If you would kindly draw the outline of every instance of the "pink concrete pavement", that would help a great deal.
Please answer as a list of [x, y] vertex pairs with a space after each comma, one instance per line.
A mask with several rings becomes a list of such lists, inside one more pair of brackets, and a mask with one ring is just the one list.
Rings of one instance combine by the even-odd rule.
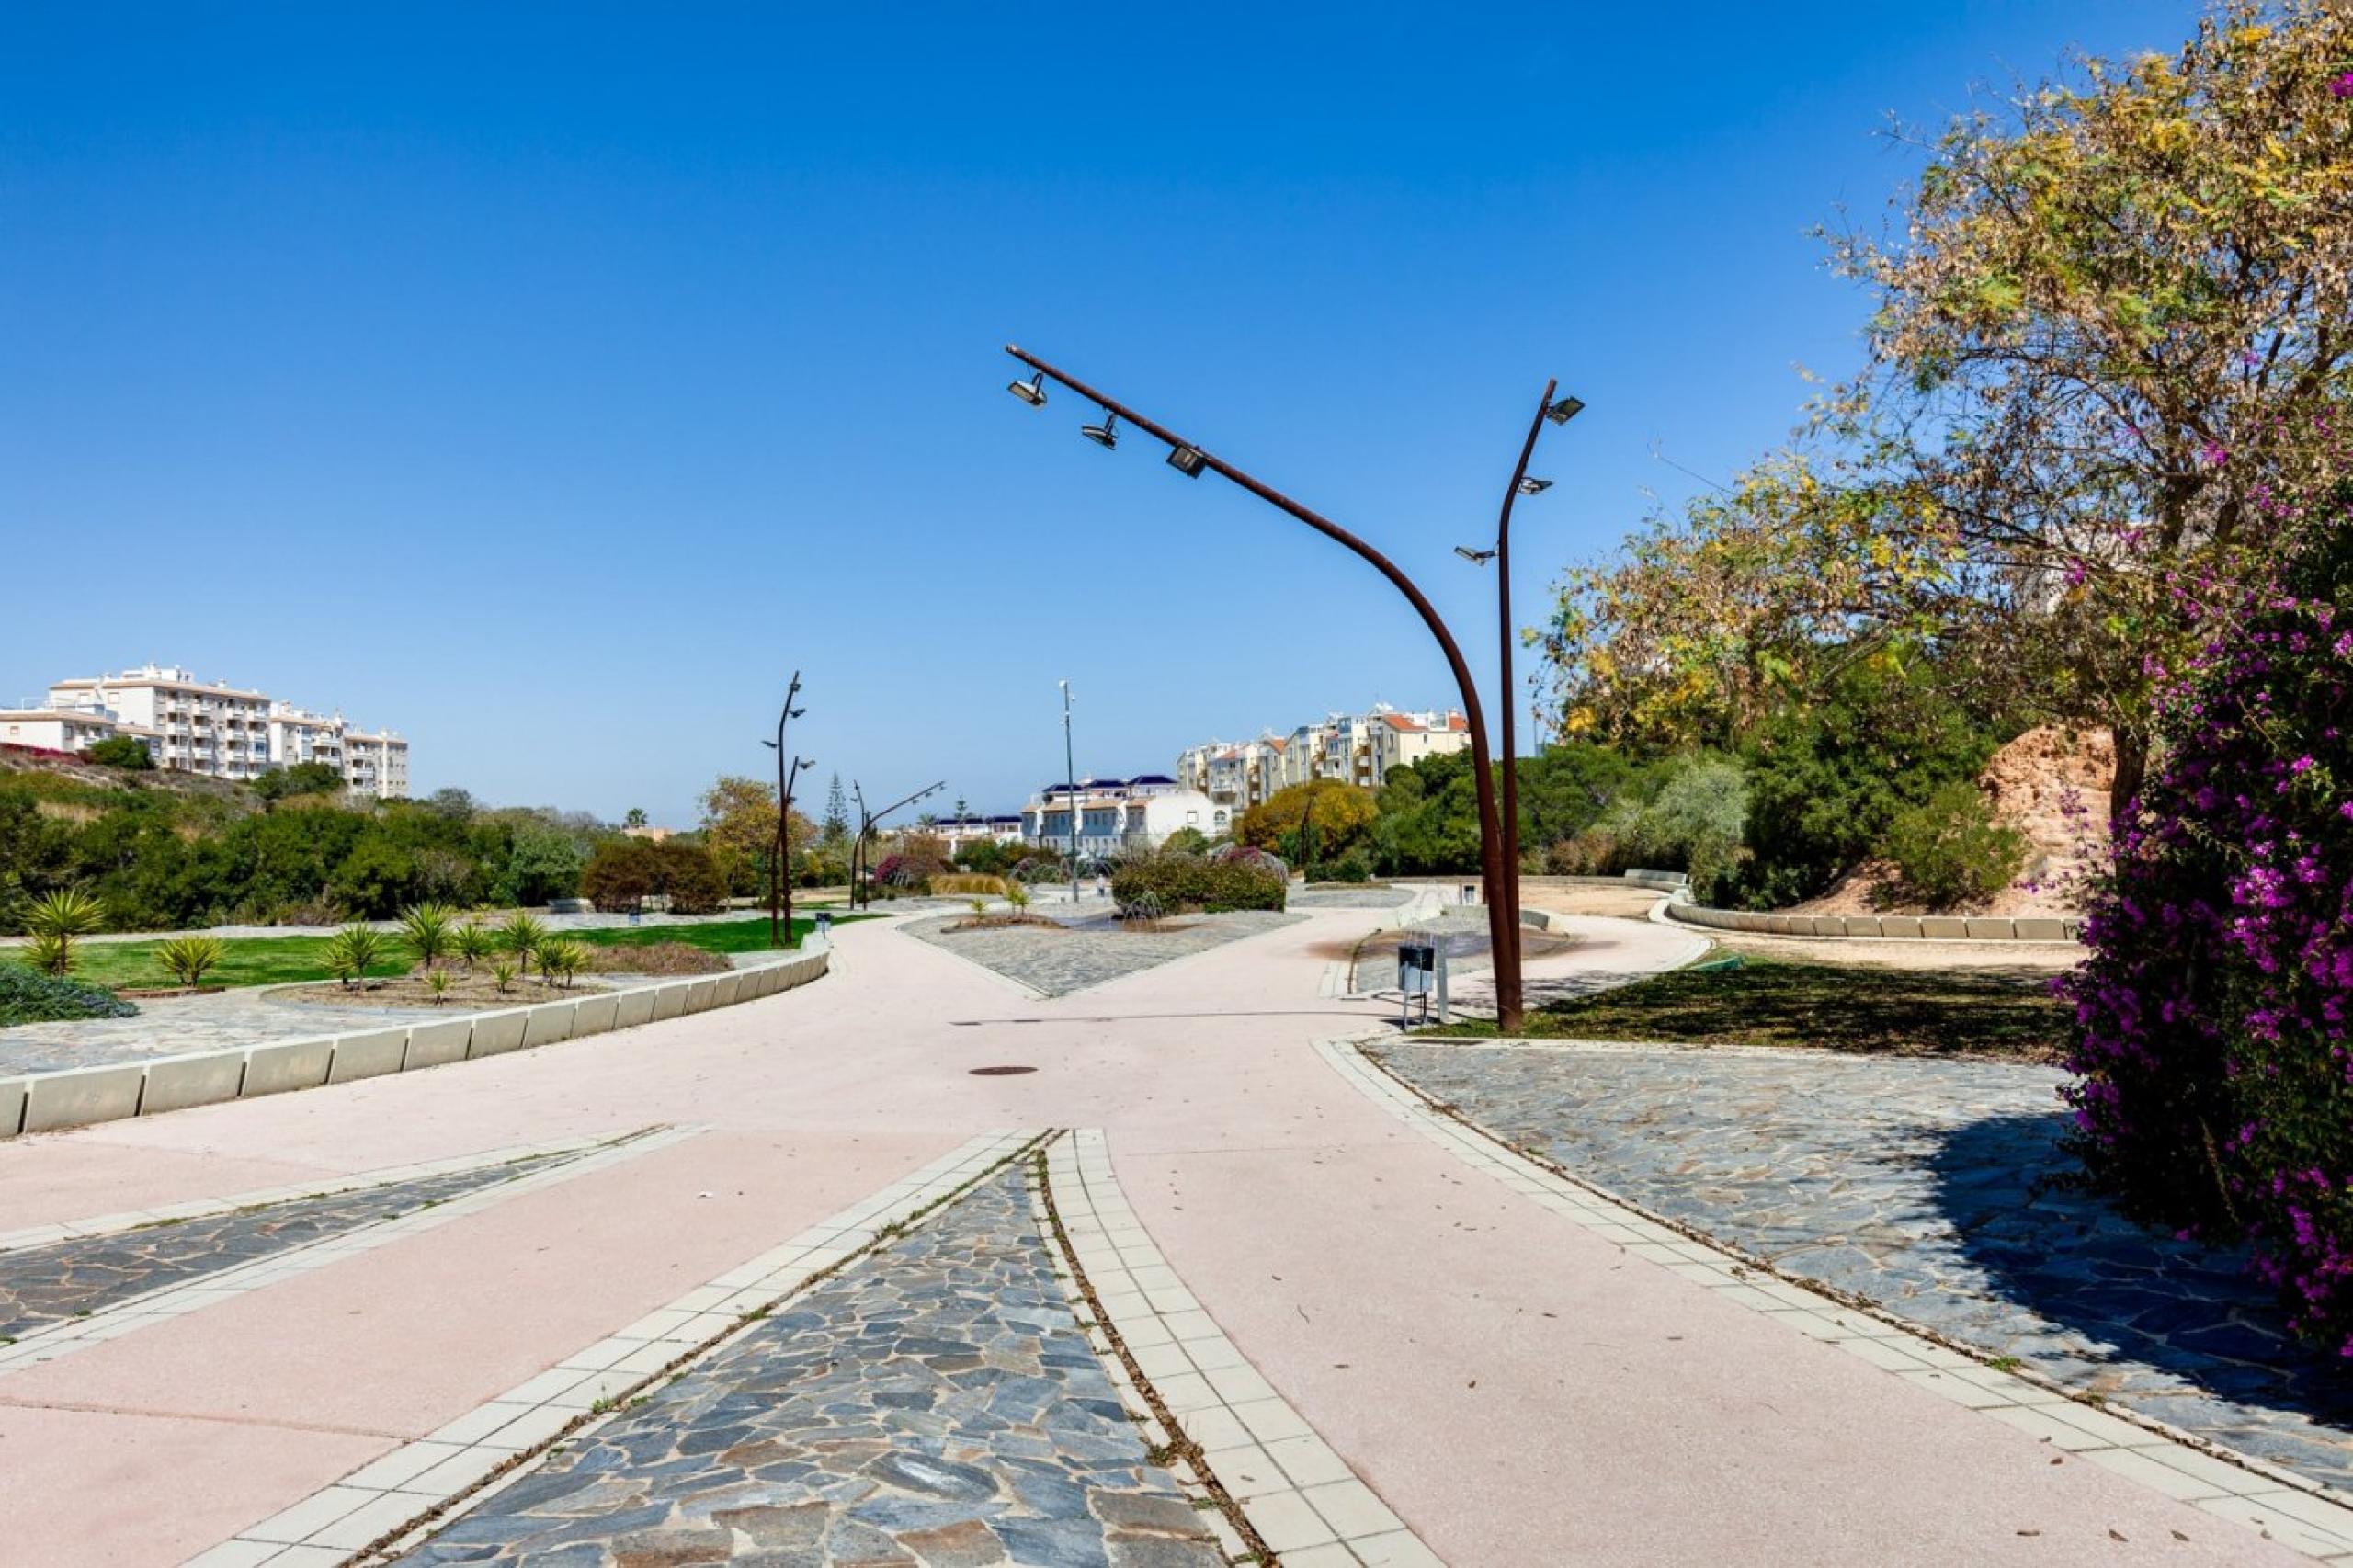
[[[734, 1009], [485, 1062], [0, 1146], [0, 1214], [6, 1226], [251, 1187], [255, 1167], [355, 1170], [651, 1122], [710, 1124], [685, 1143], [0, 1382], [0, 1460], [37, 1445], [0, 1562], [162, 1562], [301, 1498], [388, 1445], [467, 1408], [973, 1134], [995, 1126], [1101, 1125], [1137, 1211], [1181, 1277], [1273, 1383], [1445, 1559], [1456, 1563], [2299, 1562], [2255, 1538], [1711, 1298], [1460, 1166], [1356, 1093], [1313, 1053], [1317, 1036], [1359, 1028], [1381, 1009], [1313, 999], [1324, 952], [1371, 923], [1340, 913], [1057, 1002], [1029, 1001], [964, 964], [880, 925], [840, 931], [836, 974], [816, 986]], [[1585, 960], [1619, 970], [1665, 960], [1682, 935], [1620, 922]], [[122, 1454], [154, 1455], [156, 1484], [119, 1485]], [[1036, 1065], [1035, 1074], [976, 1078], [981, 1064]], [[182, 1430], [234, 1428], [236, 1441], [181, 1439]]]

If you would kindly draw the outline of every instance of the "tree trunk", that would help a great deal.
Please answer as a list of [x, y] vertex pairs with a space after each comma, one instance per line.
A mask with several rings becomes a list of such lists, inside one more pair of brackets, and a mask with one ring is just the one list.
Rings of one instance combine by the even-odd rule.
[[2150, 754], [2149, 736], [2136, 726], [2119, 724], [2112, 730], [2116, 767], [2109, 795], [2109, 816], [2112, 832], [2124, 822], [2131, 802], [2140, 791], [2145, 778]]

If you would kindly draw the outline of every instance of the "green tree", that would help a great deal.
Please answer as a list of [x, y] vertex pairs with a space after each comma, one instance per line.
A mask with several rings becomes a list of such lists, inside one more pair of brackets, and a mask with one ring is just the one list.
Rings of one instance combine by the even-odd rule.
[[631, 807], [624, 817], [624, 827], [633, 829], [645, 827], [649, 821], [646, 812], [641, 807]]
[[131, 736], [110, 736], [92, 744], [83, 754], [89, 761], [103, 766], [129, 771], [148, 771], [154, 767], [153, 756], [144, 743]]
[[852, 832], [847, 800], [841, 778], [837, 772], [831, 776], [821, 829], [822, 841], [830, 847], [846, 844]]
[[1973, 654], [1948, 665], [2039, 717], [2114, 729], [2119, 764], [2110, 806], [2120, 810], [2145, 771], [2152, 679], [2204, 634], [2174, 591], [2184, 580], [2247, 581], [2304, 522], [2279, 495], [2324, 494], [2319, 479], [2344, 461], [2341, 418], [2353, 371], [2353, 225], [2346, 217], [2353, 120], [2336, 87], [2353, 55], [2353, 11], [2326, 0], [2219, 0], [2181, 50], [2118, 65], [2097, 60], [1954, 121], [1928, 150], [1916, 191], [1900, 200], [1896, 237], [1836, 236], [1835, 260], [1877, 296], [1867, 372], [1818, 403], [1800, 443], [1634, 537], [1621, 558], [1567, 576], [1546, 639], [1567, 725], [1654, 749], [1735, 744], [1746, 726], [1785, 700], [1809, 701], [1853, 659], [1879, 647], [1928, 646]]
[[1373, 790], [1335, 779], [1319, 779], [1289, 786], [1245, 812], [1234, 826], [1235, 841], [1276, 854], [1312, 876], [1315, 863], [1336, 859], [1368, 840], [1379, 812]]
[[330, 764], [317, 761], [305, 761], [285, 767], [272, 767], [253, 780], [253, 789], [266, 800], [273, 801], [297, 796], [340, 792], [345, 787], [345, 780], [339, 769]]

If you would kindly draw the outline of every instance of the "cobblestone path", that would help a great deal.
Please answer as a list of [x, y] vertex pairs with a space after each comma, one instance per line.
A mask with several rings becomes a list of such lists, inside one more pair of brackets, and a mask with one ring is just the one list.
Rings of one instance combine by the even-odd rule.
[[1223, 1559], [1170, 1475], [1153, 1462], [1062, 1294], [1017, 1166], [999, 1174], [930, 1221], [810, 1292], [643, 1403], [556, 1455], [402, 1559], [404, 1564], [529, 1563], [535, 1568], [619, 1568], [736, 1561], [769, 1565], [1035, 1563], [1067, 1568], [1209, 1568]]
[[1470, 1046], [1382, 1042], [1371, 1054], [1437, 1100], [1608, 1190], [1809, 1278], [1873, 1300], [1904, 1318], [2144, 1414], [2336, 1486], [2353, 1486], [2353, 1396], [2337, 1370], [2288, 1341], [2270, 1293], [2243, 1272], [2240, 1253], [2184, 1241], [2130, 1222], [2095, 1196], [2051, 1185], [2072, 1173], [2055, 1069], [2013, 1063], [1804, 1057], [1790, 1053], [1605, 1047]]
[[573, 1157], [560, 1153], [329, 1195], [302, 1199], [108, 1234], [75, 1238], [0, 1253], [0, 1341], [6, 1341], [165, 1287], [183, 1283], [521, 1176]]
[[945, 928], [962, 917], [911, 922], [903, 928], [906, 933], [973, 960], [1051, 996], [1066, 995], [1236, 940], [1300, 922], [1305, 916], [1271, 910], [1176, 916], [1157, 931], [1118, 928], [1095, 911], [1087, 922], [1063, 926], [1015, 926], [953, 933]]

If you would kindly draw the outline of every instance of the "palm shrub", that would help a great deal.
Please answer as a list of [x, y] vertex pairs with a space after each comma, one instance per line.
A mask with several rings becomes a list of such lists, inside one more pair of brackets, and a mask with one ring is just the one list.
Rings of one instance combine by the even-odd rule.
[[158, 960], [168, 972], [183, 986], [195, 987], [200, 984], [205, 974], [219, 966], [226, 956], [225, 945], [219, 938], [204, 936], [187, 936], [164, 942], [157, 950]]
[[1031, 896], [1027, 886], [1017, 878], [1002, 878], [1003, 895], [1008, 905], [1017, 912], [1026, 910], [1031, 903]]
[[550, 937], [547, 927], [540, 921], [528, 914], [517, 913], [502, 923], [496, 932], [498, 945], [514, 958], [518, 967], [528, 968], [534, 955]]
[[48, 973], [62, 976], [71, 972], [74, 961], [74, 938], [98, 931], [105, 923], [105, 908], [96, 898], [77, 889], [62, 889], [31, 902], [25, 912], [24, 923], [33, 940], [34, 966]]
[[433, 1001], [437, 1006], [442, 1003], [451, 983], [449, 974], [446, 970], [433, 969], [426, 976], [426, 983]]
[[493, 933], [475, 921], [468, 920], [457, 927], [451, 937], [451, 944], [469, 973], [494, 950], [495, 940]]
[[496, 992], [500, 994], [506, 994], [518, 972], [515, 962], [501, 959], [491, 965], [491, 972]]
[[588, 961], [585, 945], [571, 938], [559, 937], [544, 941], [537, 949], [537, 959], [541, 977], [546, 983], [569, 988], [579, 971]]
[[385, 945], [382, 935], [365, 924], [355, 924], [342, 929], [330, 938], [324, 955], [325, 967], [348, 989], [365, 977], [367, 971], [382, 959]]
[[2353, 1003], [2353, 741], [2344, 716], [2353, 710], [2353, 493], [2338, 494], [2332, 535], [2289, 563], [2278, 583], [2248, 594], [2161, 708], [2162, 760], [2114, 828], [2111, 860], [2086, 907], [2087, 960], [2061, 983], [2077, 1014], [2070, 1048], [2077, 1149], [2094, 1178], [2139, 1217], [2220, 1240], [2251, 1240], [2254, 1270], [2282, 1293], [2291, 1327], [2341, 1357], [2353, 1358], [2353, 1084], [2346, 1064]]
[[456, 912], [451, 906], [435, 901], [411, 905], [400, 915], [401, 939], [418, 965], [429, 970], [451, 950], [455, 934]]

